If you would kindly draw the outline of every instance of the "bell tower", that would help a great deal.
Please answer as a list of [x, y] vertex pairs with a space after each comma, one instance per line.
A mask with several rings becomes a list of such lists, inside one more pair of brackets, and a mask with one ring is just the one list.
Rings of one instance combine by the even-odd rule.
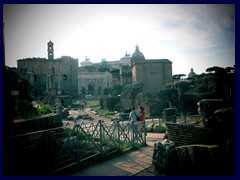
[[53, 47], [54, 43], [50, 40], [47, 45], [48, 47], [48, 58], [49, 60], [53, 60], [54, 58], [54, 48]]

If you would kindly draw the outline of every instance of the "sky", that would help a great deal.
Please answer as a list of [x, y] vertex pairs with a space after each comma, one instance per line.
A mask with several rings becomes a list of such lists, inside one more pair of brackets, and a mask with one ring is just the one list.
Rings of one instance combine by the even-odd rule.
[[59, 58], [63, 56], [70, 56], [79, 60], [79, 67], [81, 62], [85, 60], [86, 56], [94, 63], [99, 62], [103, 59], [110, 61], [118, 60], [127, 53], [133, 55], [137, 43], [140, 51], [144, 54], [146, 59], [169, 59], [172, 63], [172, 70], [173, 74], [188, 74], [193, 67], [195, 73], [200, 74], [206, 72], [206, 69], [213, 66], [226, 67], [235, 65], [235, 5], [228, 4], [117, 4], [45, 4], [3, 4], [3, 11], [5, 52], [5, 65], [12, 67], [17, 67], [17, 60], [20, 59], [36, 57], [47, 58], [47, 43], [51, 40], [54, 44], [54, 58]]

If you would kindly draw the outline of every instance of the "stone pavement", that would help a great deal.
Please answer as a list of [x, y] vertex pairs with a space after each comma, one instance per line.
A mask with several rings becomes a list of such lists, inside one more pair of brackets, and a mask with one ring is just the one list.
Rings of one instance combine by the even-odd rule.
[[152, 170], [147, 173], [140, 173], [144, 171], [148, 172], [145, 170], [150, 169], [152, 169], [152, 163], [153, 147], [155, 142], [162, 139], [164, 134], [156, 133], [148, 133], [147, 136], [147, 146], [134, 151], [130, 151], [116, 157], [114, 157], [110, 159], [96, 164], [81, 170], [78, 172], [72, 173], [71, 176], [125, 176], [144, 175], [148, 176], [152, 175], [153, 176], [155, 174], [151, 174]]

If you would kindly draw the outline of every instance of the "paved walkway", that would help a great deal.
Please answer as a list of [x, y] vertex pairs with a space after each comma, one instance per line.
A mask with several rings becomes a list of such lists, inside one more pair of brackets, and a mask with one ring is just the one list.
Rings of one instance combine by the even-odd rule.
[[[81, 171], [71, 174], [71, 176], [132, 176], [136, 175], [152, 166], [152, 162], [153, 148], [155, 142], [163, 138], [163, 134], [157, 133], [148, 133], [147, 136], [147, 146], [135, 151], [130, 151], [114, 158], [112, 158], [103, 162], [92, 165], [89, 167], [81, 170]], [[147, 176], [151, 175], [148, 172]]]

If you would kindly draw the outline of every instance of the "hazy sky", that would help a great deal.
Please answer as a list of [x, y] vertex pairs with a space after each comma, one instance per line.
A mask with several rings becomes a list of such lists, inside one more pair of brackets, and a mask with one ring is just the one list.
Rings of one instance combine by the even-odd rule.
[[64, 55], [79, 59], [79, 63], [85, 60], [85, 55], [93, 62], [100, 62], [104, 57], [107, 61], [118, 60], [125, 55], [126, 51], [130, 54], [134, 53], [136, 44], [138, 44], [140, 50], [144, 55], [146, 59], [157, 59], [166, 58], [173, 62], [173, 74], [183, 73], [187, 75], [192, 67], [197, 74], [203, 73], [209, 67], [216, 66], [225, 67], [235, 65], [235, 5], [207, 5], [201, 4], [189, 5], [185, 4], [171, 5], [160, 4], [124, 5], [108, 5], [104, 4], [94, 5], [90, 4], [68, 5], [51, 4], [43, 5], [32, 5], [20, 4], [18, 5], [3, 5], [3, 12], [5, 43], [5, 57], [6, 65], [12, 67], [17, 67], [17, 59], [32, 57], [38, 57], [47, 58], [47, 42], [51, 39], [54, 44], [54, 58], [59, 58]]

